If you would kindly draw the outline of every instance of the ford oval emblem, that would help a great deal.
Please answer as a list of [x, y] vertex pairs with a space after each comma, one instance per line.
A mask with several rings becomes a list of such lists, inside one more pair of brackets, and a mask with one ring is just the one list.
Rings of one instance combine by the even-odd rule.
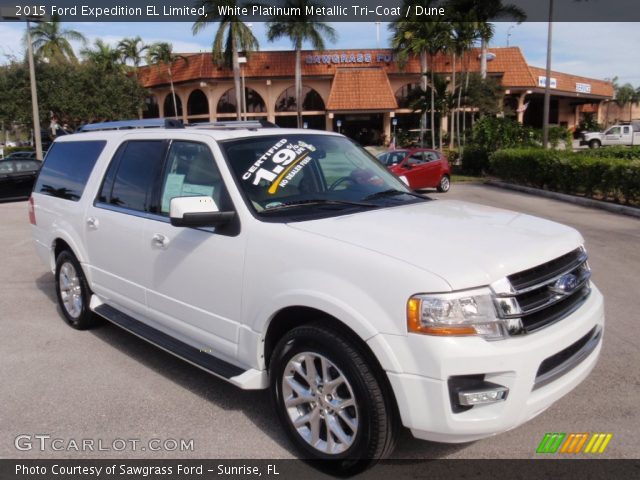
[[578, 284], [578, 277], [573, 274], [570, 273], [562, 275], [560, 278], [558, 278], [554, 284], [549, 286], [549, 289], [553, 292], [560, 295], [567, 295], [573, 292], [577, 288]]

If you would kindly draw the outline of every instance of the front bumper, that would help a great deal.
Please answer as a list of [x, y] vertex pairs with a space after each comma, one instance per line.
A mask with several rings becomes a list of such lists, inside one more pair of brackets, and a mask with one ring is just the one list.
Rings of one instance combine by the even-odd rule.
[[[559, 322], [532, 334], [491, 342], [475, 337], [444, 338], [410, 334], [406, 336], [384, 335], [402, 368], [402, 372], [387, 372], [396, 398], [403, 424], [410, 429], [415, 437], [427, 440], [454, 443], [472, 441], [515, 428], [543, 411], [582, 382], [594, 367], [600, 352], [604, 327], [604, 310], [602, 294], [592, 285], [592, 292], [584, 304], [575, 312]], [[477, 406], [465, 411], [454, 413], [447, 381], [451, 376], [484, 374], [486, 381], [510, 388], [506, 401]], [[538, 370], [543, 361], [566, 349], [595, 330], [601, 333], [596, 347], [591, 346], [588, 353], [559, 375], [541, 385], [539, 376], [536, 384]]]

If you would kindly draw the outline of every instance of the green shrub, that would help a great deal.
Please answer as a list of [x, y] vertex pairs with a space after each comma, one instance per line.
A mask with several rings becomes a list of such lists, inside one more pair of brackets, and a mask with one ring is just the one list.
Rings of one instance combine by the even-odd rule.
[[640, 200], [640, 159], [631, 161], [621, 158], [598, 157], [582, 152], [574, 153], [566, 151], [545, 150], [536, 148], [526, 148], [524, 149], [505, 149], [492, 153], [490, 161], [490, 166], [493, 173], [504, 180], [565, 193], [582, 195], [617, 201], [623, 200], [628, 204], [638, 204]]
[[469, 145], [463, 151], [461, 162], [461, 171], [463, 174], [477, 176], [489, 171], [490, 164], [489, 161], [489, 153], [484, 149], [474, 145]]
[[584, 152], [593, 157], [604, 158], [635, 159], [640, 159], [640, 146], [627, 147], [625, 146], [618, 146], [616, 147], [608, 147], [597, 149], [593, 149], [585, 150]]

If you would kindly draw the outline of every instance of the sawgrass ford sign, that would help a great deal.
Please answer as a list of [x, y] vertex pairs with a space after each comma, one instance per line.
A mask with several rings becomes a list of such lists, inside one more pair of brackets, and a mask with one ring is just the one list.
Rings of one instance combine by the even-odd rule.
[[372, 55], [371, 53], [346, 53], [336, 54], [329, 54], [307, 55], [305, 58], [305, 64], [332, 64], [367, 63], [377, 62], [380, 63], [388, 63], [394, 61], [394, 56], [390, 53], [377, 53]]

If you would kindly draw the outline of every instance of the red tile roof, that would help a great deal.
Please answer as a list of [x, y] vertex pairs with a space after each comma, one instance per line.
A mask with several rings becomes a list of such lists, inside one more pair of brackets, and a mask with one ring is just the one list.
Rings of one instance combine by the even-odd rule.
[[398, 108], [396, 100], [387, 76], [382, 68], [338, 68], [334, 77], [331, 90], [327, 104], [327, 109], [335, 111], [342, 110], [367, 110], [394, 109]]
[[[566, 92], [577, 93], [577, 89], [576, 84], [579, 83], [590, 85], [592, 95], [613, 97], [613, 85], [609, 82], [553, 71], [551, 73], [551, 77], [556, 78], [557, 84], [557, 88], [555, 90]], [[537, 86], [539, 76], [546, 76], [546, 69], [530, 66], [529, 68]]]
[[[368, 67], [374, 67], [387, 74], [420, 74], [419, 60], [411, 57], [402, 70], [392, 58], [392, 51], [388, 49], [366, 50], [328, 50], [320, 52], [302, 51], [302, 68], [304, 76], [322, 76], [333, 77], [341, 70]], [[537, 78], [542, 70], [528, 65], [519, 48], [514, 47], [488, 49], [495, 57], [487, 63], [488, 73], [501, 76], [504, 88], [538, 88]], [[295, 51], [261, 51], [251, 53], [246, 64], [242, 67], [247, 78], [268, 77], [268, 78], [293, 77], [295, 73]], [[185, 54], [189, 61], [179, 60], [172, 67], [173, 79], [175, 83], [212, 79], [227, 79], [233, 77], [230, 69], [213, 63], [211, 53]], [[554, 72], [558, 82], [558, 91], [576, 93], [575, 82], [591, 84], [591, 95], [611, 97], [614, 93], [611, 84], [603, 81]], [[140, 81], [147, 88], [169, 84], [168, 70], [166, 65], [149, 67], [142, 67], [140, 71]], [[463, 68], [473, 72], [480, 71], [479, 49], [472, 49], [462, 59], [458, 58], [456, 64], [456, 71], [461, 72]], [[450, 56], [442, 54], [430, 60], [429, 68], [439, 73], [448, 73], [452, 71], [452, 60]]]

